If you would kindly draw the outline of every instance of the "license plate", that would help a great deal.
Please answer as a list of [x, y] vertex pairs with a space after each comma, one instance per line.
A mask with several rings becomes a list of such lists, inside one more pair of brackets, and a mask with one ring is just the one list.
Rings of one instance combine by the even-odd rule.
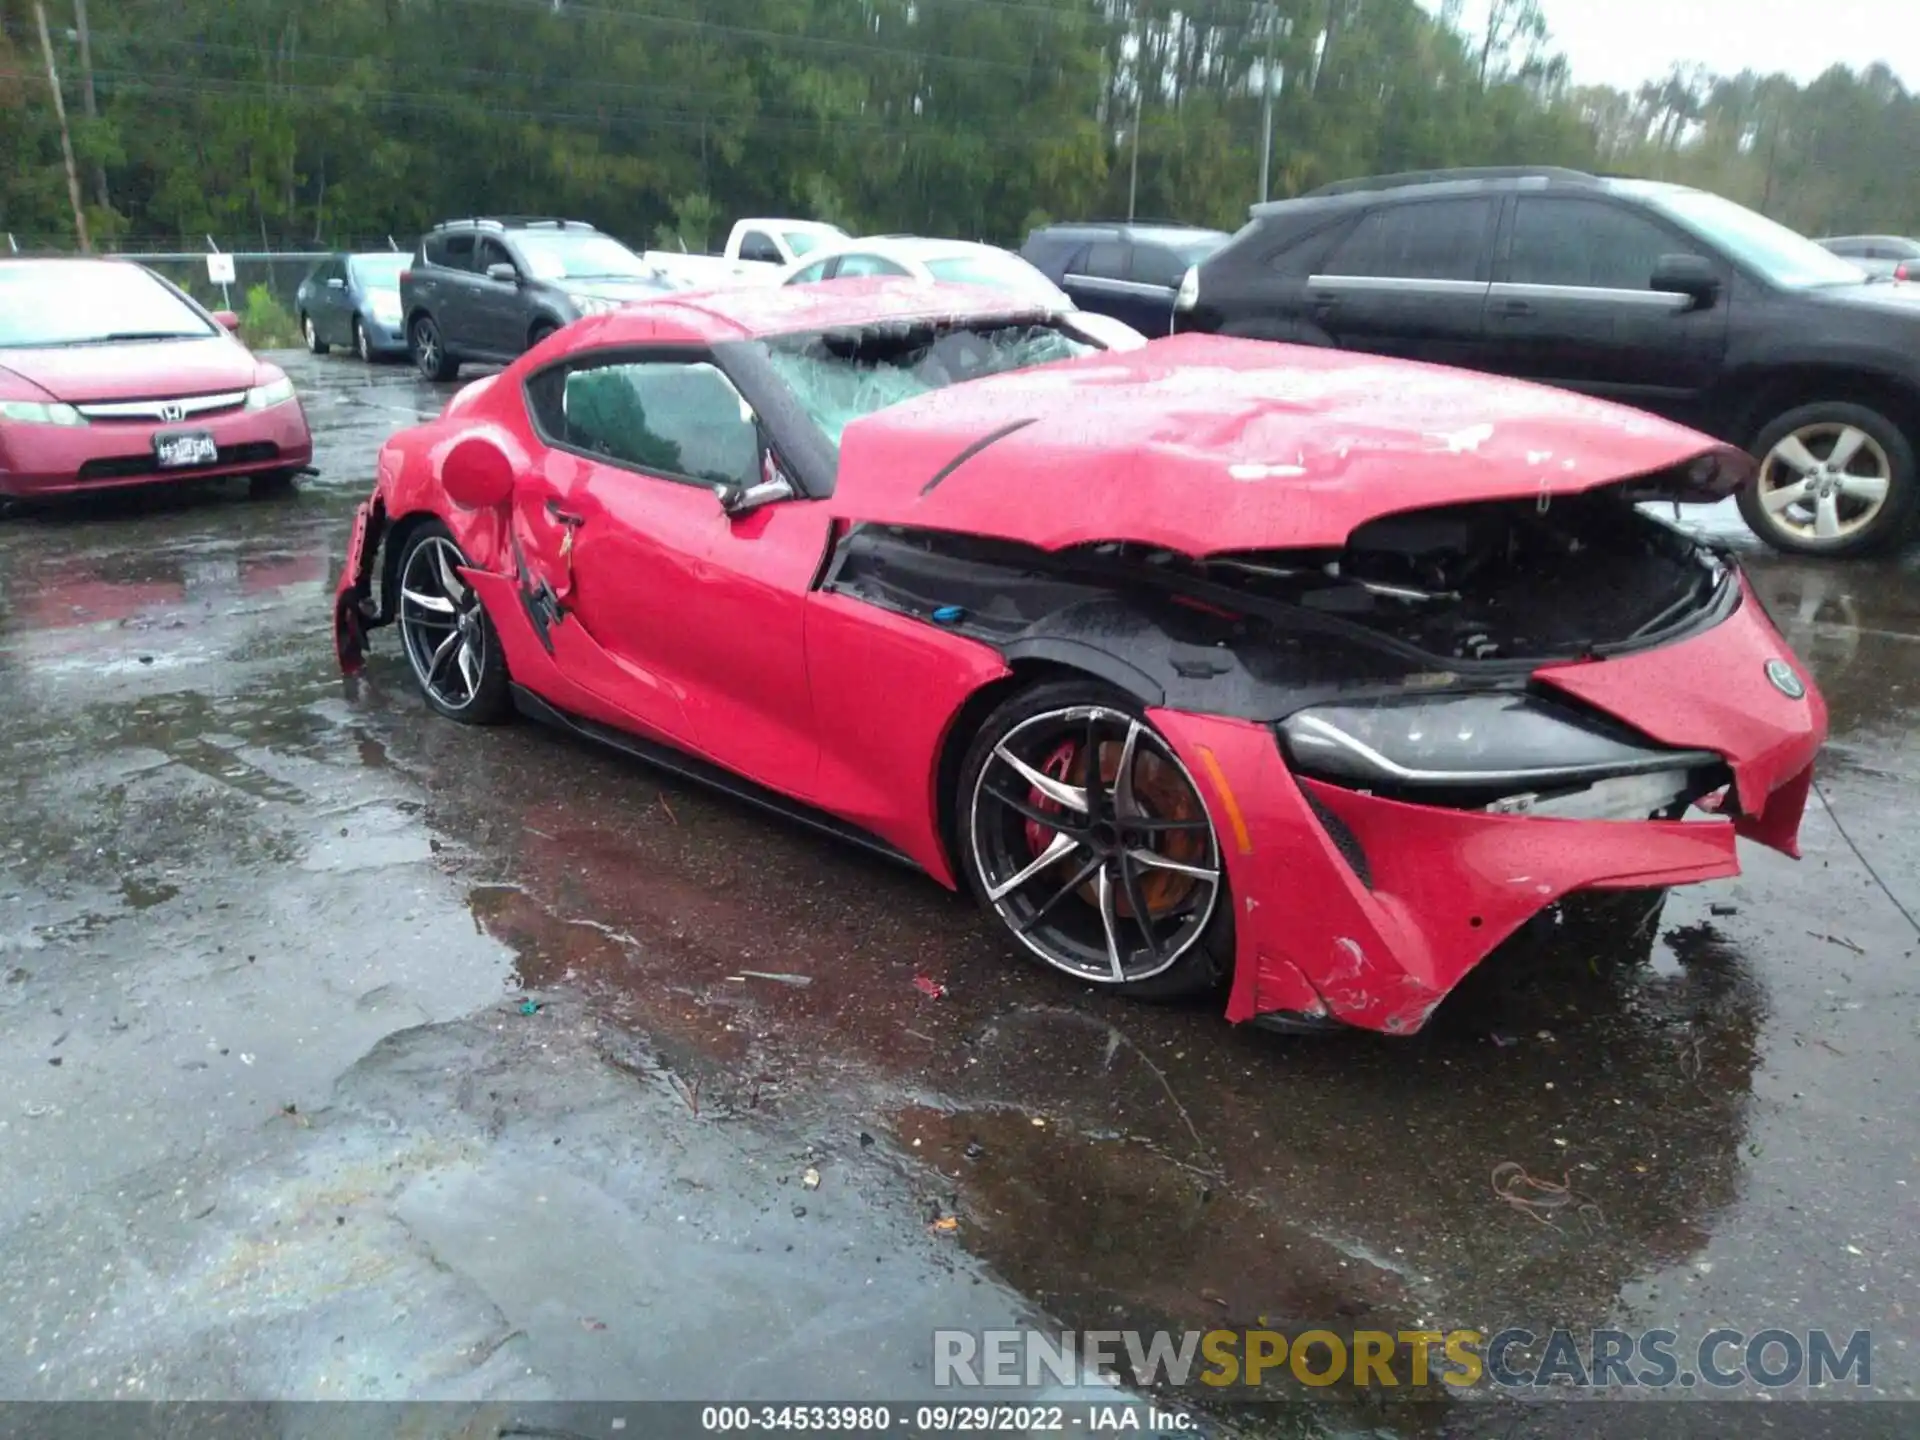
[[213, 436], [206, 431], [190, 431], [155, 435], [153, 442], [157, 464], [162, 470], [213, 464], [218, 461], [218, 447]]

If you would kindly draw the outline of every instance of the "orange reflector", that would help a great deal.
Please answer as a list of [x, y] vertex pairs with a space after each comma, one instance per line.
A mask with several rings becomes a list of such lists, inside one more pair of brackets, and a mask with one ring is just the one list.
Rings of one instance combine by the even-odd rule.
[[1248, 855], [1252, 853], [1251, 838], [1243, 815], [1219, 763], [1210, 748], [1203, 745], [1197, 747], [1197, 752], [1225, 811], [1234, 836], [1239, 854]]

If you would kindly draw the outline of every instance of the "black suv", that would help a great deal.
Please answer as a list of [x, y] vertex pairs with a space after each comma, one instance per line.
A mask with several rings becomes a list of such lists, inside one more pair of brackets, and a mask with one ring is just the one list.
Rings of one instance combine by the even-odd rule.
[[1685, 187], [1549, 168], [1422, 172], [1340, 182], [1297, 199], [1254, 206], [1250, 223], [1191, 274], [1179, 297], [1176, 328], [1367, 351], [1538, 381], [1651, 410], [1742, 446], [1762, 460], [1759, 481], [1739, 497], [1742, 514], [1760, 538], [1783, 550], [1842, 556], [1884, 548], [1902, 541], [1920, 504], [1920, 289], [1870, 282], [1862, 270], [1795, 232], [1721, 197]]
[[399, 284], [407, 345], [414, 362], [429, 380], [453, 380], [463, 362], [507, 363], [570, 321], [679, 288], [620, 242], [579, 221], [546, 218], [502, 217], [453, 221], [435, 226], [425, 237]]
[[1229, 239], [1225, 232], [1173, 224], [1118, 222], [1087, 222], [1047, 225], [1031, 231], [1020, 254], [1066, 292], [1081, 309], [1117, 317], [1148, 336], [1167, 334], [1172, 326], [1174, 300], [1186, 272]]

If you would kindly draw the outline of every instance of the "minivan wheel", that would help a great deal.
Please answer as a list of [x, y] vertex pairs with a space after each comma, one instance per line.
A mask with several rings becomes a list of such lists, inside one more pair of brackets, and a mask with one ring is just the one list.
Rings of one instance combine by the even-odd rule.
[[409, 330], [410, 348], [416, 365], [422, 375], [429, 380], [440, 382], [456, 379], [461, 365], [446, 353], [445, 345], [436, 323], [430, 315], [421, 315], [415, 319]]
[[1740, 493], [1738, 504], [1744, 519], [1761, 539], [1782, 551], [1838, 557], [1870, 553], [1899, 543], [1907, 533], [1920, 500], [1920, 483], [1912, 444], [1898, 426], [1875, 409], [1848, 402], [1819, 402], [1790, 409], [1761, 430], [1750, 449], [1761, 460], [1755, 484]]

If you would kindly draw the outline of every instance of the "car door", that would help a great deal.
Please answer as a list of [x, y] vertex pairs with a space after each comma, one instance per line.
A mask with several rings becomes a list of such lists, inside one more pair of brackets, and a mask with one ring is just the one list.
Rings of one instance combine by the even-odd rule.
[[1364, 213], [1333, 246], [1306, 283], [1306, 317], [1341, 348], [1467, 368], [1486, 368], [1483, 316], [1490, 278], [1499, 204], [1491, 195], [1387, 201]]
[[[1683, 419], [1721, 372], [1733, 291], [1731, 269], [1688, 236], [1638, 208], [1605, 199], [1555, 195], [1515, 196], [1501, 263], [1487, 299], [1488, 336], [1496, 368], [1505, 373], [1639, 406]], [[1720, 298], [1703, 307], [1686, 296], [1654, 290], [1650, 282], [1664, 255], [1706, 256], [1723, 270]]]
[[1069, 261], [1060, 285], [1080, 308], [1115, 317], [1147, 334], [1164, 333], [1171, 310], [1171, 294], [1166, 297], [1166, 308], [1160, 311], [1153, 295], [1134, 283], [1130, 277], [1133, 247], [1117, 238], [1090, 242]]
[[803, 644], [803, 600], [825, 550], [828, 522], [823, 508], [803, 501], [776, 503], [733, 519], [713, 492], [717, 483], [757, 483], [765, 460], [759, 425], [722, 372], [700, 351], [676, 348], [579, 358], [535, 376], [527, 388], [537, 428], [550, 445], [515, 497], [514, 532], [530, 567], [551, 585], [564, 618], [548, 628], [557, 663], [572, 679], [630, 716], [635, 727], [791, 795], [810, 794], [817, 758]]
[[[438, 238], [438, 256], [432, 276], [433, 292], [429, 304], [445, 345], [462, 354], [473, 354], [485, 350], [475, 303], [477, 296], [473, 267], [476, 250], [476, 235], [471, 231], [453, 231]], [[435, 254], [431, 247], [427, 253], [432, 260]]]
[[344, 345], [350, 343], [347, 318], [346, 279], [344, 264], [340, 257], [336, 256], [323, 263], [316, 272], [310, 310], [317, 336], [326, 343]]
[[1136, 323], [1135, 328], [1150, 336], [1169, 334], [1172, 330], [1175, 299], [1188, 268], [1187, 262], [1168, 246], [1136, 241], [1131, 248], [1128, 277], [1134, 300], [1147, 324]]
[[[489, 354], [501, 357], [514, 357], [526, 349], [531, 326], [528, 295], [524, 284], [525, 272], [500, 239], [482, 235], [476, 241], [473, 286], [473, 307], [476, 344]], [[490, 267], [507, 266], [516, 277], [511, 280], [494, 279], [488, 274]]]

